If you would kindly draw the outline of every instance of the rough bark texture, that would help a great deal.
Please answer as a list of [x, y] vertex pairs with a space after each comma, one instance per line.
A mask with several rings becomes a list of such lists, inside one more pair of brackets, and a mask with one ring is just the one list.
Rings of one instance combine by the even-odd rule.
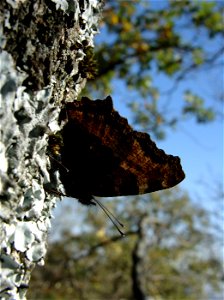
[[1, 48], [0, 59], [0, 65], [1, 73], [0, 77], [1, 99], [0, 121], [1, 129], [0, 154], [0, 183], [1, 209], [0, 213], [1, 223], [1, 284], [0, 299], [24, 299], [32, 269], [37, 264], [43, 264], [46, 251], [46, 238], [50, 223], [52, 208], [56, 205], [57, 198], [45, 191], [43, 187], [51, 182], [54, 188], [58, 183], [57, 178], [49, 173], [49, 159], [46, 152], [49, 134], [59, 129], [57, 122], [58, 115], [63, 101], [75, 100], [86, 83], [85, 72], [81, 68], [88, 49], [93, 46], [93, 38], [96, 33], [102, 2], [94, 0], [61, 0], [39, 0], [35, 1], [21, 0], [3, 0], [0, 4], [1, 15], [0, 26], [0, 44]]

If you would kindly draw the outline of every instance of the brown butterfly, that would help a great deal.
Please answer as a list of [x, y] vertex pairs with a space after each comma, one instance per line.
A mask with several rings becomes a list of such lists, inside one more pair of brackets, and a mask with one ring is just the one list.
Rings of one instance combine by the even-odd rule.
[[70, 102], [66, 104], [60, 118], [67, 121], [63, 128], [61, 133], [62, 141], [60, 149], [61, 163], [62, 167], [59, 168], [61, 181], [63, 184], [67, 195], [76, 198], [82, 203], [88, 205], [93, 203], [94, 196], [108, 197], [144, 194], [164, 189], [173, 187], [184, 179], [185, 175], [182, 169], [179, 157], [166, 154], [163, 150], [158, 149], [156, 145], [147, 133], [138, 132], [133, 130], [125, 118], [121, 117], [118, 112], [113, 109], [112, 99], [109, 95], [106, 99], [93, 101], [85, 97], [78, 101]]

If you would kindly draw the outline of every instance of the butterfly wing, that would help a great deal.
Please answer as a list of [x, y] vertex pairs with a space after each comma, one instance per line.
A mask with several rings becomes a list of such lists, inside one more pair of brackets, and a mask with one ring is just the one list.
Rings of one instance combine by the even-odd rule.
[[159, 150], [148, 134], [134, 131], [128, 123], [126, 119], [122, 117], [114, 110], [111, 97], [108, 97], [104, 100], [98, 100], [92, 101], [85, 97], [80, 101], [75, 101], [66, 105], [66, 113], [69, 120], [64, 127], [62, 133], [64, 144], [62, 155], [62, 162], [70, 171], [66, 173], [62, 170], [61, 179], [67, 192], [75, 197], [79, 197], [84, 194], [107, 197], [143, 194], [172, 187], [182, 181], [185, 176], [181, 166], [179, 157], [168, 155], [162, 150]]

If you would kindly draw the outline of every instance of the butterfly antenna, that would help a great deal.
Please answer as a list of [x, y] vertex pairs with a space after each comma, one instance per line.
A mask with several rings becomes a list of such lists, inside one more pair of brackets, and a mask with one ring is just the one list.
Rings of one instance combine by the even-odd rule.
[[[119, 226], [124, 227], [124, 225], [114, 216], [112, 212], [107, 209], [100, 201], [94, 198], [93, 197], [93, 201], [97, 204], [99, 205], [99, 206], [111, 221], [112, 223], [121, 235], [121, 236], [125, 236], [125, 234], [120, 230]], [[48, 191], [53, 193], [59, 196], [68, 196], [61, 192], [53, 189], [47, 189]]]
[[64, 169], [65, 169], [66, 172], [69, 172], [69, 169], [66, 167], [58, 160], [48, 153], [48, 155], [51, 159], [55, 161]]
[[122, 236], [126, 236], [125, 235], [120, 229], [119, 226], [122, 227], [124, 227], [124, 225], [120, 222], [119, 221], [113, 214], [113, 213], [106, 208], [100, 201], [95, 198], [93, 198], [94, 200], [104, 212], [111, 221], [118, 231]]

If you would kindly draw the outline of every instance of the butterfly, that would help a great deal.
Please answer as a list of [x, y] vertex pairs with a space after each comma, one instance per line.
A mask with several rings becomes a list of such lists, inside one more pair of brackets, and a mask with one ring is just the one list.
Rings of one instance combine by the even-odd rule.
[[157, 148], [156, 144], [151, 139], [149, 134], [136, 131], [129, 125], [127, 119], [120, 116], [118, 112], [114, 110], [112, 99], [109, 95], [105, 100], [91, 100], [85, 96], [79, 101], [66, 103], [64, 108], [61, 113], [60, 120], [65, 122], [61, 132], [61, 141], [59, 149], [61, 167], [59, 168], [60, 178], [67, 195], [76, 198], [83, 204], [88, 205], [93, 204], [94, 196], [106, 197], [134, 195], [144, 194], [173, 187], [182, 181], [185, 177], [179, 157], [166, 154], [163, 150]]

